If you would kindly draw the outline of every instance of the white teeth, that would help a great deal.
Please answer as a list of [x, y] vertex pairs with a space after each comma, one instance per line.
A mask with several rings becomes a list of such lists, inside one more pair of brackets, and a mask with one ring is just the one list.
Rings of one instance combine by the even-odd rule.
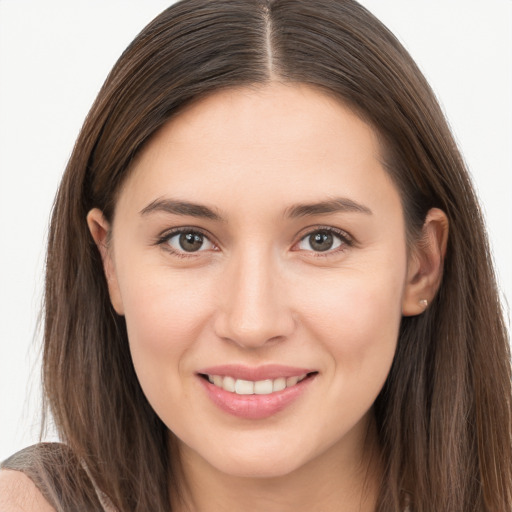
[[235, 392], [236, 394], [247, 395], [254, 394], [254, 382], [245, 380], [237, 379], [235, 383]]
[[235, 379], [231, 377], [227, 376], [223, 378], [223, 382], [222, 387], [227, 391], [231, 392], [235, 392]]
[[294, 377], [289, 377], [286, 379], [286, 383], [287, 387], [289, 387], [293, 386], [298, 383], [299, 378], [296, 376], [292, 376]]
[[282, 377], [282, 378], [275, 379], [273, 382], [273, 391], [275, 392], [280, 391], [286, 388], [286, 378]]
[[284, 390], [287, 387], [292, 387], [305, 378], [308, 374], [304, 374], [300, 376], [287, 377], [289, 378], [281, 377], [273, 380], [269, 379], [260, 381], [252, 381], [240, 379], [235, 379], [229, 376], [209, 375], [207, 376], [210, 383], [214, 384], [215, 386], [220, 387], [229, 392], [233, 392], [240, 395], [250, 395], [254, 394], [265, 395]]
[[261, 394], [263, 395], [272, 393], [273, 389], [273, 381], [271, 380], [265, 380], [261, 381], [258, 381], [254, 383], [254, 394]]

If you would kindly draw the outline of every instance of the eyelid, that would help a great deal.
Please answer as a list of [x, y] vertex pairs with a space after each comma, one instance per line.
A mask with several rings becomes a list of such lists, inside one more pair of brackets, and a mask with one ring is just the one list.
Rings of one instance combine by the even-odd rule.
[[[310, 226], [304, 229], [299, 236], [298, 241], [293, 244], [292, 250], [299, 251], [303, 251], [308, 253], [312, 253], [315, 257], [324, 257], [342, 252], [348, 248], [354, 246], [356, 242], [353, 236], [346, 231], [342, 229], [331, 226], [323, 225], [318, 225], [314, 226]], [[333, 250], [331, 249], [324, 251], [318, 251], [298, 249], [293, 249], [304, 240], [316, 232], [328, 232], [341, 240], [341, 245]]]
[[181, 226], [166, 230], [156, 237], [154, 245], [160, 245], [165, 250], [179, 257], [193, 257], [212, 249], [201, 250], [189, 252], [176, 249], [169, 244], [169, 240], [175, 236], [185, 233], [196, 233], [201, 235], [208, 240], [213, 247], [213, 250], [217, 250], [219, 246], [214, 240], [212, 235], [205, 230], [201, 228], [193, 226]]

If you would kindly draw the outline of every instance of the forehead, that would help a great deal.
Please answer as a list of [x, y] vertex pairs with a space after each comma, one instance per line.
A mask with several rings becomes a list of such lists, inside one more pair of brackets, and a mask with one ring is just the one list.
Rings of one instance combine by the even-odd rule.
[[286, 208], [287, 203], [314, 202], [329, 196], [349, 195], [354, 201], [369, 200], [380, 195], [384, 187], [389, 188], [396, 196], [396, 191], [381, 163], [380, 145], [376, 132], [344, 104], [319, 89], [300, 84], [273, 83], [262, 86], [223, 90], [193, 103], [165, 125], [146, 146], [137, 159], [121, 195], [130, 194], [130, 204], [139, 203], [143, 195], [146, 201], [168, 194], [185, 199], [192, 197], [203, 202], [225, 203], [227, 194], [235, 195], [247, 205], [265, 204], [272, 197], [274, 207]]
[[[317, 87], [299, 83], [289, 84], [276, 82], [268, 84], [222, 90], [195, 101], [186, 107], [154, 136], [147, 149], [157, 146], [162, 139], [171, 140], [177, 145], [194, 143], [203, 147], [225, 144], [229, 140], [245, 151], [269, 150], [270, 145], [279, 146], [284, 149], [287, 144], [291, 145], [311, 141], [320, 149], [325, 149], [335, 136], [340, 144], [346, 139], [344, 151], [349, 151], [351, 145], [356, 152], [357, 147], [347, 139], [358, 139], [367, 145], [367, 149], [372, 146], [372, 155], [377, 157], [380, 152], [378, 139], [375, 132], [352, 110], [333, 95]], [[310, 144], [295, 147], [295, 151], [310, 151]]]

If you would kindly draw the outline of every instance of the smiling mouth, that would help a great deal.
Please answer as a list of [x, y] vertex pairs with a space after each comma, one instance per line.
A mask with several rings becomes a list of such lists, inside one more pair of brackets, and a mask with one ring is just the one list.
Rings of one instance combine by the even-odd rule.
[[235, 379], [234, 377], [217, 375], [201, 374], [201, 377], [207, 380], [213, 385], [226, 391], [232, 393], [239, 395], [270, 395], [294, 386], [317, 373], [318, 372], [310, 372], [298, 376], [284, 377], [255, 381], [240, 379]]

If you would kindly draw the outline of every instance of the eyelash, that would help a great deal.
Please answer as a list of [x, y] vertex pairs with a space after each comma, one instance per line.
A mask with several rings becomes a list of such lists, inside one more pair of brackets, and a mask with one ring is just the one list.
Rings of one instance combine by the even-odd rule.
[[211, 237], [205, 232], [198, 228], [183, 227], [174, 229], [163, 234], [157, 239], [156, 244], [162, 246], [166, 250], [175, 256], [182, 258], [190, 258], [195, 256], [199, 253], [205, 251], [192, 251], [190, 252], [177, 250], [171, 247], [169, 243], [171, 239], [182, 234], [188, 234], [199, 235], [210, 242], [214, 247], [217, 247], [215, 243], [211, 241]]
[[343, 252], [348, 248], [354, 246], [354, 239], [346, 232], [340, 229], [329, 226], [315, 226], [313, 227], [309, 227], [307, 232], [300, 238], [298, 242], [294, 244], [294, 247], [306, 240], [314, 234], [325, 233], [333, 236], [338, 239], [340, 243], [339, 246], [333, 249], [328, 249], [324, 251], [306, 251], [311, 252], [314, 257], [326, 257]]
[[[308, 228], [307, 232], [292, 246], [295, 247], [300, 244], [308, 238], [315, 234], [322, 233], [331, 235], [338, 239], [340, 243], [334, 250], [330, 249], [323, 251], [317, 251], [311, 250], [305, 251], [311, 253], [316, 257], [325, 257], [342, 252], [354, 245], [354, 240], [347, 232], [330, 226], [315, 226]], [[205, 252], [201, 250], [188, 252], [184, 250], [182, 251], [172, 248], [169, 243], [172, 238], [184, 234], [200, 235], [216, 248], [217, 246], [211, 239], [209, 235], [202, 230], [198, 228], [183, 227], [174, 229], [163, 234], [156, 239], [156, 245], [159, 245], [174, 255], [180, 258], [188, 258], [195, 257], [199, 252]]]

